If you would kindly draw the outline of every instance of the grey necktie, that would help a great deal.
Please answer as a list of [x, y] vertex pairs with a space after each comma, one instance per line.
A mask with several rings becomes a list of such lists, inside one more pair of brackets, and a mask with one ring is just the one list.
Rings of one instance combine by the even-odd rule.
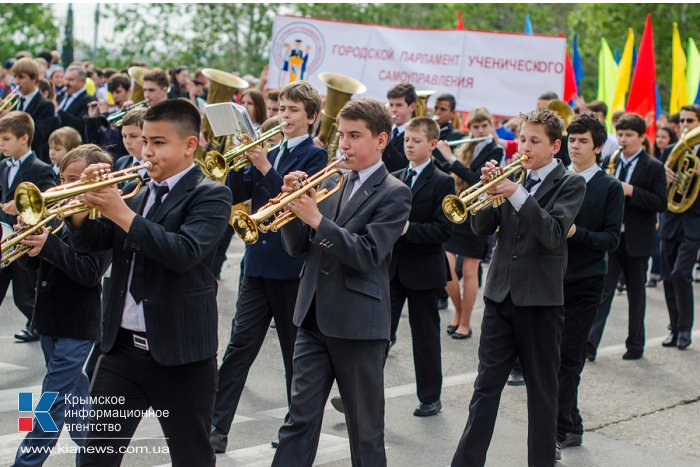
[[355, 183], [359, 178], [359, 174], [355, 171], [351, 171], [348, 177], [348, 181], [344, 190], [340, 205], [339, 212], [343, 210], [348, 203], [354, 188]]

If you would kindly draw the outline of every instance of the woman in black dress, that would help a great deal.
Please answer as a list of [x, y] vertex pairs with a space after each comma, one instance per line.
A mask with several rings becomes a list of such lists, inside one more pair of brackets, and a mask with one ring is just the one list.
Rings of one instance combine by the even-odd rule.
[[[474, 234], [468, 221], [454, 226], [452, 236], [445, 245], [452, 278], [445, 287], [455, 307], [455, 313], [446, 331], [455, 339], [465, 339], [472, 336], [470, 321], [478, 290], [478, 274], [480, 262], [487, 253], [487, 237]], [[502, 161], [504, 154], [503, 149], [492, 138], [484, 141], [464, 144], [456, 149], [456, 155], [452, 153], [446, 141], [439, 142], [438, 147], [444, 160], [435, 159], [436, 166], [455, 176], [457, 194], [480, 180], [481, 168], [490, 160]], [[476, 138], [491, 136], [493, 132], [493, 118], [486, 108], [480, 107], [469, 111], [467, 122], [471, 137]], [[456, 273], [457, 260], [462, 262], [462, 291]]]

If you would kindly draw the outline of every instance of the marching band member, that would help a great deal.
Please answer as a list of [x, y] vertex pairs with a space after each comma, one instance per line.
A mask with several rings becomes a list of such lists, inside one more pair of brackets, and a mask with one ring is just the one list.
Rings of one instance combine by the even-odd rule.
[[122, 141], [122, 135], [119, 128], [115, 128], [109, 124], [106, 118], [113, 113], [128, 108], [127, 102], [130, 102], [131, 86], [131, 81], [129, 77], [124, 74], [114, 74], [107, 83], [107, 87], [112, 96], [115, 105], [111, 112], [107, 110], [108, 102], [91, 102], [88, 107], [88, 117], [85, 121], [85, 133], [87, 142], [96, 144], [100, 146], [111, 154], [115, 160], [126, 153], [126, 149]]
[[411, 84], [407, 83], [399, 83], [386, 92], [393, 121], [392, 129], [390, 135], [390, 140], [385, 149], [382, 158], [389, 172], [393, 172], [403, 169], [408, 163], [403, 146], [405, 125], [411, 118], [412, 113], [415, 109], [417, 98], [415, 87]]

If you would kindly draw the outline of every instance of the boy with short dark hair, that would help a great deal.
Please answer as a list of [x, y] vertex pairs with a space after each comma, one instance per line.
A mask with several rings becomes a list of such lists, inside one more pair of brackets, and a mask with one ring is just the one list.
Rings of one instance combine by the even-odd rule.
[[[15, 188], [22, 182], [27, 181], [34, 183], [42, 192], [56, 184], [50, 165], [38, 159], [31, 149], [35, 128], [33, 120], [29, 114], [21, 111], [13, 111], [0, 118], [0, 150], [5, 157], [0, 164], [0, 200], [1, 206], [0, 221], [12, 226], [16, 223], [17, 215], [14, 199]], [[14, 303], [27, 319], [26, 326], [13, 337], [23, 342], [38, 341], [39, 335], [30, 327], [34, 301], [36, 281], [36, 272], [26, 270], [14, 263], [0, 270], [0, 301], [4, 299], [10, 282], [12, 282]]]
[[[622, 147], [622, 151], [616, 159], [614, 167], [614, 177], [620, 181], [625, 197], [624, 215], [619, 246], [609, 254], [608, 268], [603, 288], [603, 295], [588, 337], [587, 358], [592, 361], [595, 357], [611, 307], [620, 271], [624, 272], [629, 303], [629, 326], [626, 344], [627, 350], [623, 356], [624, 360], [636, 360], [642, 358], [645, 344], [644, 318], [646, 306], [646, 277], [648, 262], [653, 251], [656, 234], [657, 213], [665, 211], [667, 204], [667, 194], [665, 170], [662, 164], [648, 155], [644, 150], [646, 125], [643, 118], [635, 114], [625, 114], [618, 121], [616, 127], [618, 144]], [[602, 167], [608, 169], [610, 157], [603, 160]]]
[[163, 70], [156, 67], [143, 75], [143, 88], [144, 98], [147, 102], [149, 107], [154, 105], [167, 99], [168, 95], [169, 81], [167, 73]]
[[[344, 406], [353, 465], [386, 466], [384, 443], [384, 398], [383, 373], [390, 328], [389, 264], [392, 250], [409, 217], [411, 194], [407, 186], [388, 173], [381, 159], [391, 131], [391, 118], [382, 104], [372, 98], [349, 101], [338, 114], [339, 150], [348, 160], [343, 164], [351, 171], [346, 174], [341, 189], [318, 206], [314, 189], [290, 203], [289, 208], [298, 218], [281, 229], [285, 250], [295, 256], [307, 255], [294, 312], [294, 324], [299, 326], [294, 352], [293, 391], [289, 419], [279, 430], [279, 444], [272, 466], [312, 465], [318, 445], [324, 409], [333, 381], [337, 381]], [[306, 173], [295, 171], [284, 177], [284, 192], [292, 192]], [[334, 186], [338, 180], [328, 180], [324, 187]]]
[[417, 98], [415, 87], [409, 83], [399, 83], [391, 88], [387, 93], [388, 100], [393, 123], [390, 135], [390, 140], [383, 154], [382, 158], [389, 172], [393, 172], [404, 168], [408, 163], [403, 146], [405, 125], [411, 118], [412, 114], [415, 109]]
[[[211, 439], [215, 452], [225, 452], [228, 435], [248, 373], [262, 345], [272, 319], [275, 323], [285, 369], [287, 399], [291, 397], [292, 359], [297, 330], [292, 321], [299, 283], [299, 276], [305, 257], [293, 258], [284, 251], [280, 232], [261, 233], [257, 243], [246, 244], [242, 275], [230, 341], [221, 363]], [[280, 111], [277, 118], [287, 124], [282, 130], [285, 139], [280, 147], [268, 153], [265, 147], [257, 146], [246, 154], [253, 163], [245, 171], [229, 173], [227, 184], [232, 190], [234, 205], [251, 199], [253, 213], [281, 192], [284, 175], [294, 171], [303, 171], [312, 175], [327, 165], [327, 155], [325, 150], [314, 145], [310, 133], [321, 110], [321, 100], [317, 91], [306, 81], [299, 81], [287, 85], [280, 90]]]
[[438, 308], [438, 296], [447, 283], [448, 276], [444, 244], [450, 237], [453, 225], [441, 210], [442, 200], [455, 191], [453, 178], [435, 167], [431, 160], [431, 154], [438, 144], [439, 127], [433, 119], [426, 117], [417, 117], [408, 122], [405, 129], [404, 146], [409, 166], [392, 174], [412, 189], [412, 204], [408, 224], [399, 240], [394, 245], [390, 266], [391, 327], [394, 340], [404, 304], [407, 299], [413, 346], [413, 355], [419, 404], [413, 415], [422, 417], [436, 415], [442, 408], [440, 399], [442, 383], [440, 340], [440, 318]]
[[[470, 405], [469, 419], [452, 461], [453, 466], [484, 465], [495, 424], [501, 394], [515, 359], [519, 357], [528, 391], [528, 464], [540, 466], [553, 465], [556, 457], [557, 383], [564, 298], [563, 282], [567, 259], [566, 236], [581, 205], [585, 191], [585, 179], [570, 172], [554, 156], [560, 149], [563, 121], [550, 110], [535, 110], [523, 116], [519, 150], [527, 159], [521, 163], [527, 174], [524, 186], [506, 178], [487, 191], [490, 195], [508, 200], [496, 208], [487, 207], [471, 217], [471, 225], [477, 235], [488, 235], [497, 231], [498, 238], [489, 270], [484, 293], [485, 306], [479, 350], [479, 371]], [[485, 184], [498, 169], [498, 161], [492, 160], [482, 168], [481, 182]]]
[[[14, 465], [21, 466], [42, 465], [51, 452], [47, 449], [55, 445], [66, 422], [72, 439], [80, 446], [84, 444], [87, 428], [87, 417], [74, 415], [81, 410], [90, 409], [90, 404], [70, 402], [76, 398], [84, 400], [89, 396], [88, 378], [82, 369], [94, 342], [99, 340], [100, 301], [101, 279], [109, 264], [110, 256], [108, 251], [93, 253], [80, 253], [73, 249], [66, 228], [50, 233], [45, 229], [25, 238], [21, 244], [33, 248], [17, 262], [24, 268], [36, 271], [42, 285], [37, 290], [31, 326], [39, 333], [47, 370], [42, 386], [42, 392], [57, 392], [58, 396], [48, 412], [59, 431], [45, 431], [40, 424], [35, 422], [32, 431], [28, 433], [18, 449]], [[111, 157], [95, 145], [83, 145], [67, 153], [60, 162], [61, 176], [63, 184], [79, 181], [83, 170], [91, 163], [111, 163]]]
[[[141, 412], [153, 407], [169, 414], [159, 417], [174, 465], [213, 465], [216, 461], [208, 440], [216, 379], [217, 326], [216, 281], [208, 268], [217, 245], [227, 225], [231, 207], [231, 195], [227, 188], [207, 178], [193, 161], [201, 123], [199, 112], [189, 101], [174, 99], [151, 106], [143, 117], [143, 159], [151, 164], [149, 185], [132, 198], [124, 200], [114, 185], [83, 194], [84, 202], [102, 213], [102, 219], [88, 220], [85, 214], [73, 216], [75, 246], [84, 251], [113, 250], [111, 281], [106, 285], [102, 324], [101, 347], [103, 354], [93, 377], [91, 395], [107, 402], [126, 395], [124, 405], [93, 404], [97, 414], [111, 414], [116, 410]], [[141, 418], [137, 416], [127, 417], [107, 416], [91, 417], [85, 453], [79, 459], [79, 465], [120, 465], [123, 453]], [[110, 169], [107, 164], [93, 164], [82, 175], [90, 180], [96, 171]], [[122, 428], [108, 431], [105, 426]]]

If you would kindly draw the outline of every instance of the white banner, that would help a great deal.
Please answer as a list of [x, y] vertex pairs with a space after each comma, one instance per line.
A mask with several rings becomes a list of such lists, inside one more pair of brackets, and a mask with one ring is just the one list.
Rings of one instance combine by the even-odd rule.
[[563, 91], [566, 41], [563, 37], [475, 31], [412, 29], [284, 16], [277, 16], [274, 21], [269, 67], [268, 87], [275, 88], [299, 79], [307, 79], [324, 95], [327, 87], [316, 78], [320, 72], [328, 71], [346, 74], [359, 80], [369, 88], [364, 96], [386, 101], [386, 93], [395, 84], [403, 81], [412, 83], [418, 90], [435, 90], [436, 94], [428, 101], [431, 108], [438, 93], [448, 92], [456, 97], [458, 110], [465, 111], [478, 106], [486, 106], [494, 115], [511, 116], [534, 109], [537, 97], [545, 92], [552, 91], [561, 96]]

